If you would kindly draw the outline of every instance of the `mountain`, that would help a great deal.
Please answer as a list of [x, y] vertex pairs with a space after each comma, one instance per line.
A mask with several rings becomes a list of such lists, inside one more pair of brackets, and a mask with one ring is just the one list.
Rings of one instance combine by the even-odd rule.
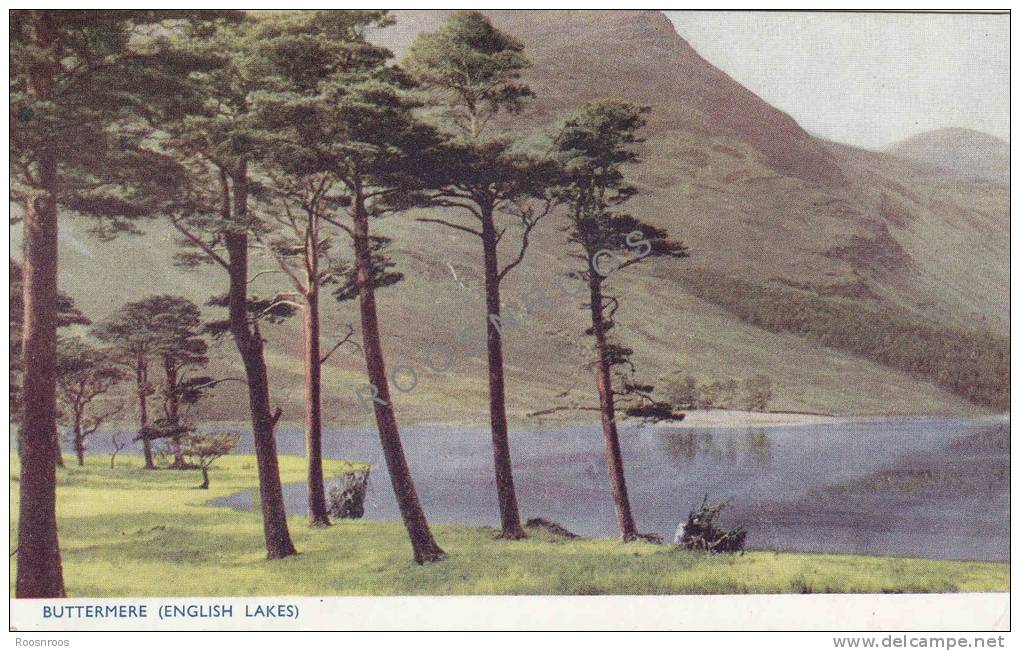
[[896, 156], [916, 161], [960, 177], [1005, 182], [1009, 182], [1010, 154], [1009, 143], [989, 134], [964, 128], [947, 128], [920, 133], [888, 147], [885, 151]]
[[[825, 336], [813, 337], [749, 322], [729, 298], [705, 293], [692, 284], [694, 278], [725, 278], [830, 302], [835, 308], [890, 315], [899, 322], [1006, 337], [1009, 324], [1008, 188], [1002, 184], [932, 175], [929, 165], [818, 139], [698, 55], [661, 13], [646, 11], [488, 11], [493, 23], [521, 39], [534, 64], [526, 77], [537, 98], [515, 124], [548, 133], [569, 110], [590, 99], [612, 95], [651, 106], [641, 157], [630, 177], [641, 193], [627, 208], [688, 243], [690, 260], [649, 263], [612, 280], [622, 305], [614, 332], [633, 348], [642, 376], [655, 383], [687, 373], [703, 380], [742, 379], [761, 372], [773, 378], [775, 409], [853, 414], [984, 413], [988, 410], [933, 382], [932, 364], [888, 364]], [[486, 421], [486, 390], [479, 247], [469, 237], [399, 215], [378, 221], [377, 231], [394, 239], [393, 251], [406, 280], [379, 293], [381, 325], [390, 367], [414, 367], [418, 377], [414, 389], [397, 395], [398, 416], [406, 421]], [[585, 322], [576, 300], [557, 289], [570, 265], [562, 233], [553, 217], [532, 235], [533, 249], [504, 285], [505, 312], [519, 318], [506, 332], [508, 404], [514, 422], [535, 425], [528, 413], [557, 404], [560, 395], [594, 403], [593, 383], [583, 361]], [[65, 220], [62, 234], [61, 287], [96, 319], [124, 301], [150, 293], [177, 292], [202, 302], [226, 288], [218, 269], [183, 270], [172, 267], [174, 233], [156, 221], [143, 236], [104, 243], [90, 239], [79, 221]], [[355, 391], [365, 383], [363, 362], [354, 349], [334, 355], [324, 371], [324, 415], [338, 425], [371, 427], [371, 416], [360, 410]], [[300, 324], [295, 321], [268, 331], [273, 401], [284, 407], [286, 420], [301, 418]], [[372, 37], [401, 53], [417, 33], [440, 26], [444, 12], [397, 11], [395, 24]], [[206, 409], [208, 418], [243, 420], [245, 396], [237, 383], [223, 383]], [[357, 319], [352, 304], [324, 306], [324, 336]], [[236, 352], [227, 340], [216, 348], [217, 375], [240, 376]], [[252, 284], [261, 296], [280, 288], [278, 275], [263, 275]], [[546, 304], [527, 309], [526, 299], [536, 288], [554, 294]], [[450, 370], [434, 371], [437, 349], [453, 353]], [[271, 268], [271, 261], [255, 262], [253, 271]], [[889, 333], [860, 332], [860, 337], [883, 338]]]

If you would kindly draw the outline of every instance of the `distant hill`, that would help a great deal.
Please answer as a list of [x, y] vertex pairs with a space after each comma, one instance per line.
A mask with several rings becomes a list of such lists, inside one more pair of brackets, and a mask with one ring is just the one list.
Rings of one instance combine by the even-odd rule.
[[887, 152], [897, 156], [917, 161], [966, 178], [992, 180], [1005, 182], [1009, 181], [1009, 143], [989, 134], [964, 128], [948, 128], [917, 134], [887, 148]]
[[[688, 243], [691, 259], [642, 265], [640, 273], [625, 271], [612, 284], [622, 304], [614, 333], [635, 350], [634, 360], [651, 383], [686, 373], [708, 382], [766, 373], [773, 379], [776, 409], [852, 414], [981, 413], [988, 411], [931, 382], [931, 370], [884, 364], [828, 342], [827, 336], [803, 337], [782, 328], [767, 329], [740, 317], [741, 306], [690, 285], [687, 278], [727, 277], [837, 302], [838, 306], [928, 323], [933, 327], [986, 331], [1003, 338], [1009, 330], [1009, 188], [961, 177], [939, 177], [915, 161], [820, 140], [698, 55], [661, 12], [641, 11], [488, 12], [495, 24], [522, 39], [534, 64], [526, 79], [538, 96], [517, 125], [548, 132], [570, 110], [588, 99], [613, 95], [652, 106], [642, 156], [630, 177], [642, 192], [627, 208]], [[377, 232], [394, 238], [393, 253], [405, 281], [380, 292], [380, 318], [390, 367], [404, 363], [422, 370], [415, 390], [396, 397], [398, 416], [406, 421], [486, 421], [483, 305], [478, 288], [481, 265], [477, 242], [452, 231], [396, 216], [378, 221]], [[549, 220], [532, 237], [533, 251], [504, 284], [505, 311], [521, 318], [506, 336], [508, 407], [516, 423], [536, 424], [525, 414], [554, 404], [561, 393], [595, 403], [592, 378], [582, 362], [585, 322], [576, 300], [566, 298], [526, 311], [523, 298], [533, 289], [554, 287], [571, 264], [558, 223]], [[155, 222], [144, 236], [100, 244], [86, 236], [81, 225], [68, 219], [62, 232], [61, 287], [96, 319], [116, 305], [148, 293], [181, 292], [199, 302], [225, 290], [225, 279], [218, 269], [176, 270], [172, 265], [174, 234]], [[274, 401], [285, 409], [285, 419], [300, 420], [302, 395], [299, 321], [267, 329]], [[353, 349], [333, 356], [324, 371], [324, 416], [341, 425], [368, 426], [372, 418], [361, 411], [353, 392], [366, 381], [363, 362]], [[439, 27], [444, 12], [397, 11], [395, 24], [372, 37], [400, 53], [418, 32]], [[246, 398], [237, 383], [223, 383], [207, 408], [207, 417], [242, 420]], [[324, 339], [356, 318], [354, 305], [324, 305]], [[215, 349], [218, 375], [240, 376], [237, 353], [228, 340]], [[456, 362], [449, 372], [435, 373], [425, 367], [436, 345], [452, 347]], [[277, 290], [279, 275], [261, 275], [252, 285], [260, 296]], [[478, 323], [477, 337], [457, 335], [471, 322]], [[256, 259], [253, 272], [273, 265]], [[860, 333], [861, 337], [885, 337], [885, 332]]]

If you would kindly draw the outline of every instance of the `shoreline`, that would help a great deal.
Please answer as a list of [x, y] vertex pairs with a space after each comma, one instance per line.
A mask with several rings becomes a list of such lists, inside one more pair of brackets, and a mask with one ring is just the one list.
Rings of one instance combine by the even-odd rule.
[[666, 421], [650, 424], [654, 427], [674, 429], [681, 428], [736, 428], [754, 426], [790, 426], [836, 424], [868, 417], [835, 416], [831, 415], [791, 412], [756, 412], [740, 410], [714, 409], [710, 410], [690, 410], [684, 412], [685, 418], [681, 421]]
[[[903, 414], [863, 414], [833, 415], [821, 413], [797, 412], [756, 412], [726, 409], [684, 410], [685, 418], [680, 421], [649, 422], [639, 418], [618, 417], [617, 423], [628, 426], [639, 425], [651, 427], [672, 429], [690, 427], [723, 429], [753, 426], [758, 427], [778, 426], [823, 425], [893, 419], [909, 419], [940, 418], [1009, 423], [1010, 412], [994, 413], [977, 416], [964, 416], [935, 413]], [[401, 423], [401, 430], [411, 431], [421, 428], [448, 429], [487, 429], [488, 423], [480, 416], [478, 421], [418, 421], [411, 419]], [[600, 425], [597, 417], [586, 419], [563, 417], [559, 418], [546, 418], [540, 423], [527, 419], [509, 419], [510, 429], [535, 429], [543, 426]], [[250, 432], [250, 423], [245, 421], [202, 421], [206, 426], [216, 429], [236, 429], [246, 432]], [[375, 430], [375, 422], [362, 426], [324, 422], [323, 427], [338, 430]], [[109, 423], [102, 431], [128, 431], [138, 428], [135, 423]], [[278, 422], [277, 433], [281, 428], [302, 429], [304, 424], [301, 420]], [[12, 425], [10, 434], [14, 438], [17, 428]]]

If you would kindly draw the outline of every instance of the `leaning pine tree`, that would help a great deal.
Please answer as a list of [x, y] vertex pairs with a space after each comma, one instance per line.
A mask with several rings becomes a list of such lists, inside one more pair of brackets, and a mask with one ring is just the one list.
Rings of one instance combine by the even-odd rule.
[[636, 194], [637, 189], [627, 183], [623, 172], [624, 166], [638, 162], [638, 156], [634, 149], [641, 141], [637, 134], [645, 122], [642, 116], [649, 109], [618, 101], [605, 100], [589, 103], [568, 118], [554, 145], [563, 168], [563, 184], [560, 190], [561, 199], [568, 207], [568, 241], [580, 250], [576, 256], [584, 265], [570, 275], [587, 283], [591, 328], [586, 332], [594, 338], [594, 367], [608, 467], [618, 523], [625, 542], [641, 537], [635, 523], [628, 494], [617, 424], [616, 397], [647, 394], [651, 388], [626, 379], [614, 388], [614, 368], [630, 366], [631, 350], [610, 340], [609, 333], [615, 325], [615, 316], [620, 306], [618, 297], [607, 294], [607, 285], [621, 270], [657, 257], [682, 258], [687, 256], [687, 248], [681, 243], [670, 239], [666, 232], [619, 210], [620, 206]]
[[[308, 64], [264, 67], [279, 77], [278, 93], [270, 87], [253, 99], [253, 125], [272, 138], [255, 139], [256, 147], [274, 149], [280, 156], [264, 151], [259, 160], [296, 180], [317, 178], [332, 184], [326, 203], [334, 208], [323, 219], [352, 237], [355, 261], [353, 277], [359, 302], [363, 350], [373, 395], [372, 404], [393, 489], [418, 563], [437, 561], [446, 556], [432, 536], [409, 469], [399, 433], [384, 360], [375, 293], [387, 274], [385, 261], [380, 259], [382, 241], [371, 234], [371, 222], [391, 211], [401, 209], [418, 200], [426, 176], [436, 165], [429, 157], [441, 141], [436, 131], [417, 121], [411, 111], [416, 107], [405, 93], [411, 82], [401, 71], [388, 65], [389, 51], [367, 43], [364, 32], [389, 22], [383, 12], [306, 12], [289, 20], [302, 20], [307, 34], [290, 53]], [[275, 32], [274, 24], [266, 21], [262, 41]]]
[[227, 319], [213, 325], [214, 335], [229, 333], [243, 362], [259, 480], [259, 494], [267, 559], [280, 559], [296, 553], [287, 523], [275, 437], [276, 424], [282, 412], [272, 410], [262, 324], [290, 314], [286, 306], [273, 306], [250, 292], [253, 275], [249, 269], [254, 216], [249, 212], [249, 195], [259, 187], [249, 174], [249, 161], [241, 144], [248, 139], [249, 98], [254, 89], [251, 51], [258, 45], [253, 29], [259, 18], [248, 15], [239, 20], [231, 15], [221, 20], [211, 15], [208, 21], [194, 21], [179, 28], [159, 49], [161, 60], [158, 70], [165, 71], [161, 91], [153, 93], [150, 109], [151, 135], [173, 157], [187, 181], [168, 217], [189, 250], [179, 256], [183, 264], [210, 264], [222, 269], [228, 280], [227, 292], [211, 302], [227, 309]]

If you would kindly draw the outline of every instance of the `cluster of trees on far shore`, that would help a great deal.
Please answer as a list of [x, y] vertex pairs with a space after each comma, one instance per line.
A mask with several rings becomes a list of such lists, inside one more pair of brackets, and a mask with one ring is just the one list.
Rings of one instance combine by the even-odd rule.
[[690, 375], [672, 378], [665, 383], [665, 392], [667, 400], [673, 409], [683, 410], [706, 409], [739, 409], [762, 412], [768, 411], [773, 395], [771, 378], [764, 374], [756, 374], [741, 381], [734, 379], [722, 381], [699, 382], [697, 378]]
[[[158, 441], [172, 467], [194, 462], [202, 469], [238, 442], [233, 434], [197, 437], [187, 409], [220, 380], [200, 374], [207, 360], [206, 335], [231, 339], [245, 373], [267, 558], [296, 554], [285, 511], [275, 441], [281, 410], [272, 406], [263, 330], [285, 318], [301, 315], [304, 345], [305, 425], [310, 526], [329, 525], [322, 466], [321, 366], [355, 334], [354, 325], [323, 323], [320, 300], [356, 301], [360, 340], [380, 443], [416, 562], [440, 561], [446, 555], [432, 534], [405, 458], [384, 360], [377, 292], [401, 280], [386, 239], [373, 232], [379, 217], [408, 218], [410, 208], [436, 208], [421, 220], [475, 242], [484, 270], [485, 298], [476, 319], [485, 328], [494, 475], [503, 538], [522, 538], [507, 432], [500, 289], [523, 263], [540, 220], [557, 220], [565, 253], [576, 263], [568, 278], [585, 289], [580, 330], [592, 338], [590, 368], [597, 391], [613, 497], [623, 540], [640, 538], [628, 495], [617, 425], [618, 405], [655, 404], [616, 329], [615, 314], [627, 305], [613, 290], [620, 271], [655, 258], [686, 258], [685, 245], [625, 210], [638, 191], [625, 172], [636, 161], [647, 108], [608, 98], [580, 105], [549, 132], [534, 132], [503, 118], [526, 107], [535, 94], [520, 78], [530, 64], [523, 46], [475, 11], [455, 12], [439, 30], [420, 35], [400, 62], [365, 36], [393, 21], [385, 11], [305, 11], [258, 13], [185, 10], [81, 11], [18, 10], [11, 13], [11, 200], [23, 208], [24, 242], [17, 323], [22, 337], [12, 348], [12, 401], [21, 419], [18, 446], [21, 463], [16, 597], [58, 597], [64, 594], [56, 511], [57, 419], [71, 417], [75, 446], [83, 456], [89, 439], [113, 414], [108, 395], [115, 384], [131, 386], [148, 468]], [[179, 262], [216, 269], [225, 289], [209, 303], [226, 311], [221, 321], [201, 324], [197, 307], [175, 296], [154, 296], [125, 306], [85, 338], [57, 337], [59, 327], [87, 322], [57, 290], [59, 218], [71, 214], [92, 218], [97, 234], [108, 239], [139, 231], [147, 220], [164, 220], [179, 234]], [[251, 283], [269, 264], [286, 285], [273, 295], [254, 295]], [[348, 246], [353, 260], [337, 253]]]

